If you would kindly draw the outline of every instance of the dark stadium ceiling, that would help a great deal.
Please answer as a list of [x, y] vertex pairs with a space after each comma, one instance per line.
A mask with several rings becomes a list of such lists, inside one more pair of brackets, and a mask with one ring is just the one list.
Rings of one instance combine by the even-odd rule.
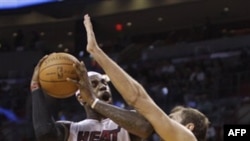
[[[238, 22], [249, 21], [250, 17], [250, 0], [64, 0], [64, 1], [32, 7], [23, 8], [18, 10], [4, 11], [0, 11], [0, 27], [20, 25], [41, 23], [81, 19], [84, 13], [89, 13], [94, 21], [99, 27], [107, 30], [114, 29], [115, 23], [122, 23], [128, 32], [138, 33], [155, 32], [166, 31], [172, 29], [178, 29], [202, 25], [206, 24], [208, 20], [212, 23], [216, 24], [232, 22]], [[130, 27], [125, 26], [130, 23]]]

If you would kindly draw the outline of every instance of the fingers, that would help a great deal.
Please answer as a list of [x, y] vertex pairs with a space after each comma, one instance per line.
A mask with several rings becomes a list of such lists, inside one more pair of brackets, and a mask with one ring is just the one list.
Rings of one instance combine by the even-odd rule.
[[87, 70], [83, 61], [79, 62], [81, 63], [78, 62], [73, 64], [73, 66], [75, 69], [76, 73], [78, 77], [78, 80], [73, 79], [71, 78], [67, 78], [67, 81], [70, 81], [78, 84], [79, 85], [80, 85], [80, 81], [83, 81], [87, 79], [85, 78], [88, 78], [87, 74]]
[[38, 65], [39, 67], [45, 59], [48, 58], [49, 55], [45, 55], [42, 59], [39, 60]]
[[70, 82], [72, 82], [79, 86], [79, 84], [78, 80], [72, 79], [68, 77], [65, 79]]
[[39, 77], [38, 79], [39, 75], [39, 69], [42, 63], [48, 56], [49, 55], [45, 55], [42, 59], [41, 58], [35, 67], [32, 77], [31, 82], [37, 82], [38, 84]]
[[84, 15], [84, 22], [83, 22], [85, 26], [91, 25], [90, 18], [88, 14]]
[[44, 57], [40, 59], [35, 68], [36, 69], [38, 70], [42, 63], [48, 56], [49, 55], [44, 55], [46, 56], [42, 56]]
[[84, 63], [83, 62], [82, 60], [80, 63], [74, 63], [73, 66], [75, 69], [78, 76], [81, 77], [83, 75], [85, 74], [83, 73], [87, 73], [87, 70]]
[[92, 25], [91, 20], [88, 14], [87, 13], [84, 17], [84, 21], [83, 22], [87, 33], [90, 34], [92, 33], [93, 26]]
[[66, 80], [76, 84], [79, 88], [87, 86], [86, 85], [86, 80], [89, 80], [85, 78], [87, 77], [87, 70], [84, 63], [83, 62], [82, 60], [79, 64], [79, 62], [74, 63], [73, 66], [75, 68], [77, 76], [78, 76], [78, 79], [66, 78]]
[[93, 27], [90, 16], [87, 14], [85, 15], [84, 16], [84, 20], [83, 22], [86, 30], [87, 36], [87, 44], [86, 48], [87, 52], [91, 53], [94, 49], [96, 49], [97, 46], [98, 48], [97, 40], [96, 42], [95, 34], [93, 28]]

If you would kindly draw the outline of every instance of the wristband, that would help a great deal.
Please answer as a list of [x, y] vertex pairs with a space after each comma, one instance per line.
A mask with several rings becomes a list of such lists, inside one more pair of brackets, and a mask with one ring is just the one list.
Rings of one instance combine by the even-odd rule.
[[97, 97], [91, 105], [91, 107], [93, 110], [99, 100]]

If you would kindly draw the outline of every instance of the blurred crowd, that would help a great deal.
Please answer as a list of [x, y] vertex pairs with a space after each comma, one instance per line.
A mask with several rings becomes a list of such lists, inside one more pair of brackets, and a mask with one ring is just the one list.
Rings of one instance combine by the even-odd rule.
[[[229, 123], [240, 123], [249, 124], [250, 120], [242, 120], [247, 116], [243, 114], [250, 111], [242, 111], [244, 106], [249, 106], [250, 86], [250, 65], [249, 47], [241, 48], [235, 51], [239, 54], [215, 59], [189, 56], [189, 60], [179, 61], [175, 58], [170, 58], [151, 60], [141, 58], [130, 62], [123, 61], [121, 64], [124, 69], [144, 86], [150, 95], [167, 114], [173, 106], [180, 104], [197, 108], [206, 114], [210, 118], [211, 124], [208, 133], [208, 137], [209, 141], [222, 141], [222, 133], [223, 125]], [[0, 78], [0, 141], [31, 141], [35, 140], [33, 132], [31, 112], [31, 96], [29, 90], [29, 82], [32, 74], [22, 77]], [[68, 120], [77, 121], [85, 118], [84, 111], [73, 96], [67, 99], [50, 99], [50, 104], [55, 105], [51, 110], [55, 118], [59, 120]], [[179, 42], [192, 42], [201, 40], [205, 40], [213, 38], [220, 38], [225, 35], [230, 36], [238, 36], [239, 32], [243, 35], [248, 34], [248, 30], [235, 32], [225, 30], [216, 36], [212, 36], [211, 32], [207, 33], [209, 26], [204, 28], [204, 32], [196, 35], [208, 35], [204, 37], [196, 36], [192, 39], [190, 38], [191, 32], [185, 36], [177, 32], [171, 32], [165, 38], [163, 46]], [[104, 50], [110, 53], [113, 53], [115, 57], [119, 58], [119, 52], [134, 41], [126, 38], [122, 43], [116, 42], [111, 43], [107, 41], [103, 46]], [[1, 48], [3, 52], [14, 51], [26, 51], [25, 46], [22, 41], [22, 36], [17, 38], [15, 43], [16, 49]], [[84, 59], [91, 70], [102, 71], [94, 61], [90, 59], [86, 59], [79, 55], [79, 59]], [[122, 98], [113, 89], [114, 101], [117, 106], [127, 107]], [[139, 38], [140, 42], [147, 40], [150, 37], [152, 41], [158, 42], [157, 37], [150, 36], [146, 38], [143, 37]], [[31, 40], [30, 47], [40, 43], [38, 37]], [[156, 141], [158, 137], [153, 135], [151, 141]], [[144, 46], [146, 48], [151, 46]]]

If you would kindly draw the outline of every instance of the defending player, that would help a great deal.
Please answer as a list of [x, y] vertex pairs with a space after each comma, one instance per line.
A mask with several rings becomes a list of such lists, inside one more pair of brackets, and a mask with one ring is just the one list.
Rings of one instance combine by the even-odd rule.
[[[205, 140], [207, 130], [209, 122], [206, 116], [197, 110], [191, 108], [185, 109], [184, 107], [180, 108], [176, 108], [169, 116], [159, 107], [156, 104], [147, 93], [143, 87], [119, 66], [110, 58], [108, 57], [98, 45], [96, 41], [95, 36], [90, 18], [88, 14], [85, 14], [83, 23], [86, 29], [87, 35], [87, 50], [102, 68], [109, 77], [112, 83], [122, 96], [126, 100], [128, 104], [132, 106], [140, 113], [153, 125], [154, 129], [161, 138], [165, 141], [183, 141], [185, 140], [190, 141], [194, 141], [198, 140], [201, 141]], [[100, 101], [96, 98], [91, 97], [87, 96], [86, 99], [88, 104], [92, 105], [92, 108], [99, 107]], [[83, 64], [76, 64], [76, 68], [79, 75], [85, 72]], [[84, 93], [80, 94], [84, 97]]]

